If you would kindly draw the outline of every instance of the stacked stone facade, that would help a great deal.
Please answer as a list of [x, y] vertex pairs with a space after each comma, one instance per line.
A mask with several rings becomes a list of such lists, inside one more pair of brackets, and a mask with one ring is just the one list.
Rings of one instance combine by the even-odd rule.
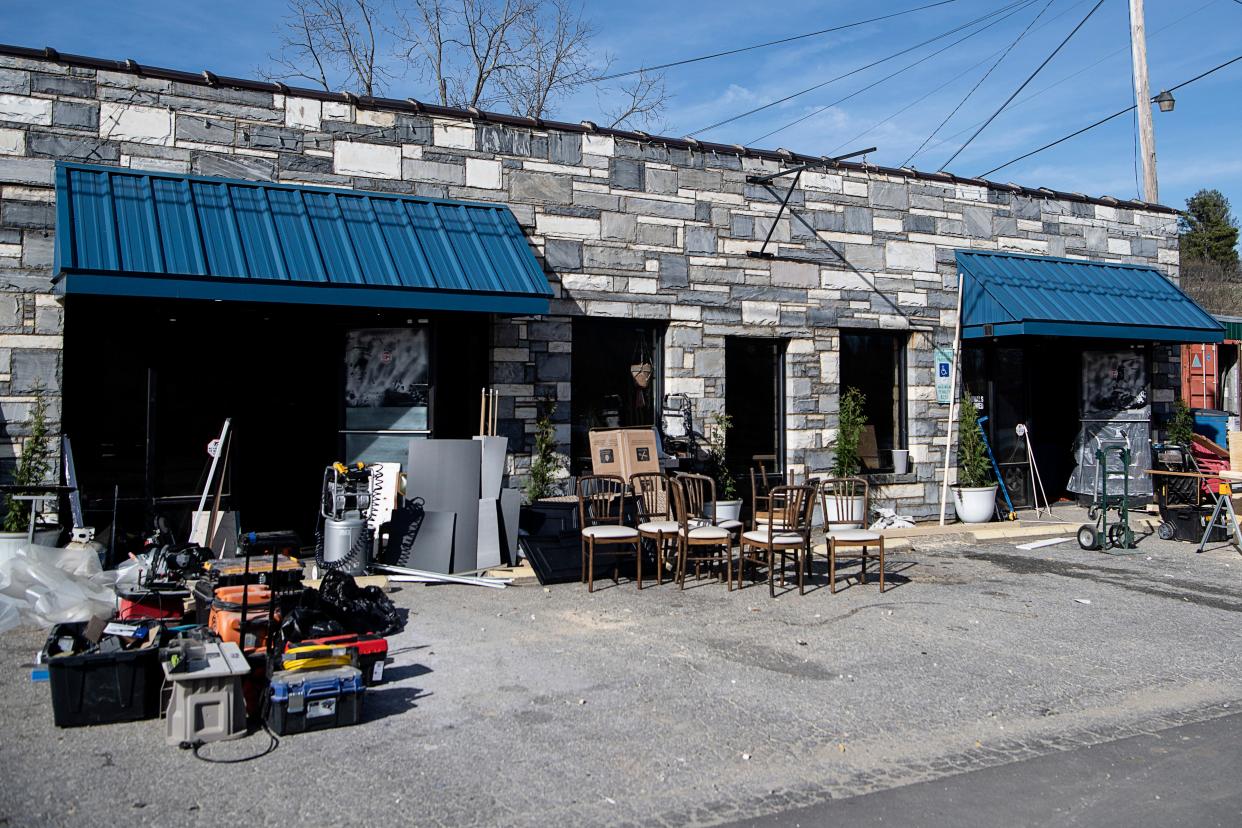
[[[908, 431], [913, 473], [885, 485], [883, 496], [904, 511], [923, 515], [936, 497], [946, 413], [935, 401], [932, 350], [952, 340], [956, 293], [955, 248], [998, 250], [1152, 264], [1175, 279], [1178, 261], [1176, 215], [1162, 208], [856, 165], [825, 166], [804, 172], [784, 214], [772, 226], [789, 177], [765, 187], [746, 178], [785, 169], [795, 160], [739, 148], [706, 147], [584, 127], [498, 122], [481, 113], [443, 114], [408, 104], [231, 87], [209, 76], [200, 82], [154, 77], [140, 68], [109, 70], [57, 60], [0, 55], [0, 407], [10, 440], [20, 439], [35, 385], [60, 395], [61, 306], [51, 294], [56, 159], [158, 171], [363, 189], [502, 203], [510, 206], [543, 261], [556, 295], [548, 317], [496, 320], [494, 327], [492, 378], [502, 395], [502, 431], [515, 439], [519, 473], [539, 398], [556, 399], [564, 443], [572, 400], [570, 318], [580, 315], [665, 321], [664, 391], [690, 394], [703, 418], [724, 407], [724, 342], [729, 335], [787, 339], [785, 416], [789, 465], [817, 471], [830, 464], [839, 387], [839, 332], [845, 328], [907, 330]], [[1176, 365], [1160, 356], [1156, 402], [1172, 401]], [[769, 258], [753, 257], [770, 235]]]

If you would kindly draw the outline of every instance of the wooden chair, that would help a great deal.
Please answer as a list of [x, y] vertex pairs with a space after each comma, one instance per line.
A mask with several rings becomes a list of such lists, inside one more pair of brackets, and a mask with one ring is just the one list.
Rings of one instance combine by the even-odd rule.
[[[880, 591], [884, 592], [884, 534], [866, 528], [869, 511], [869, 483], [862, 478], [831, 478], [820, 482], [820, 495], [822, 504], [829, 566], [829, 583], [831, 592], [836, 593], [835, 567], [838, 558], [860, 559], [859, 584], [865, 583], [868, 557], [878, 557]], [[856, 521], [851, 514], [861, 496], [862, 512]], [[833, 528], [834, 523], [841, 528]]]
[[[638, 589], [642, 590], [642, 561], [639, 532], [635, 529], [624, 525], [623, 518], [626, 495], [626, 485], [622, 477], [606, 475], [589, 475], [578, 478], [576, 489], [578, 500], [581, 535], [583, 573], [583, 582], [587, 583], [589, 592], [593, 592], [595, 551], [597, 546], [632, 546], [636, 560]], [[613, 579], [615, 584], [618, 580], [617, 568], [614, 564]]]
[[680, 524], [672, 518], [672, 507], [669, 478], [661, 472], [631, 474], [630, 487], [635, 497], [638, 524], [637, 529], [640, 538], [653, 541], [656, 549], [657, 569], [657, 583], [662, 585], [666, 563], [665, 554], [671, 544], [676, 544]]
[[701, 517], [702, 507], [696, 510], [691, 506], [688, 490], [699, 486], [698, 481], [686, 481], [687, 474], [670, 481], [674, 517], [679, 525], [677, 538], [678, 542], [677, 577], [679, 589], [684, 589], [687, 564], [694, 560], [696, 568], [696, 579], [701, 576], [701, 566], [704, 562], [711, 564], [725, 563], [728, 590], [733, 589], [733, 535], [728, 529], [712, 525]]
[[788, 555], [793, 555], [797, 567], [799, 592], [804, 593], [806, 563], [809, 559], [811, 547], [812, 519], [816, 493], [815, 486], [779, 486], [770, 490], [771, 514], [767, 524], [742, 534], [739, 568], [739, 585], [747, 561], [767, 567], [770, 596], [775, 596], [776, 555], [780, 555], [780, 584], [784, 587]]
[[717, 501], [714, 478], [706, 475], [693, 473], [683, 473], [677, 477], [682, 483], [687, 496], [687, 504], [692, 517], [697, 517], [702, 523], [727, 529], [731, 533], [739, 536], [743, 525], [741, 520], [722, 518], [715, 513], [715, 505]]

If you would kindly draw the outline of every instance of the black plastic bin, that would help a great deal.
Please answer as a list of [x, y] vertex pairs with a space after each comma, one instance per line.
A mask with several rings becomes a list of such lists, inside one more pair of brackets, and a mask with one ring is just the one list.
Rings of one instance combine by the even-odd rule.
[[85, 653], [77, 655], [61, 655], [60, 639], [71, 637], [75, 642], [75, 649], [87, 646], [83, 636], [86, 623], [71, 623], [54, 626], [43, 650], [43, 660], [48, 668], [55, 724], [59, 727], [72, 727], [158, 718], [160, 711], [160, 692], [162, 672], [158, 659], [158, 641], [144, 648], [106, 653]]

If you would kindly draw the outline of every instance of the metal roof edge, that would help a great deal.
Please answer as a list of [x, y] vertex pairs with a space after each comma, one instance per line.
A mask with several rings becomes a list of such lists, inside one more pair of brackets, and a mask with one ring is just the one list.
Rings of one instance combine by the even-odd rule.
[[1135, 263], [1090, 259], [1084, 259], [1000, 250], [983, 250], [964, 248], [958, 248], [954, 250], [956, 262], [960, 265], [962, 258], [985, 258], [1002, 257], [1017, 258], [1035, 261], [1046, 261], [1074, 265], [1087, 265], [1125, 269], [1139, 269], [1152, 271], [1169, 281], [1166, 274], [1153, 264]]
[[1176, 215], [1182, 212], [1166, 205], [1129, 200], [1123, 201], [1110, 196], [1092, 197], [1079, 194], [998, 182], [944, 172], [924, 172], [909, 168], [899, 168], [849, 161], [833, 162], [825, 157], [702, 141], [697, 139], [652, 136], [644, 132], [601, 127], [586, 121], [577, 124], [426, 103], [411, 99], [359, 96], [349, 92], [335, 92], [290, 86], [285, 83], [219, 76], [206, 70], [199, 73], [143, 65], [131, 60], [114, 60], [62, 53], [50, 47], [34, 48], [0, 43], [0, 55], [136, 75], [208, 87], [226, 87], [356, 105], [366, 108], [391, 110], [526, 128], [599, 135], [679, 149], [748, 157], [790, 164], [805, 164], [944, 183], [955, 183], [1026, 195], [1033, 198], [1050, 199]]

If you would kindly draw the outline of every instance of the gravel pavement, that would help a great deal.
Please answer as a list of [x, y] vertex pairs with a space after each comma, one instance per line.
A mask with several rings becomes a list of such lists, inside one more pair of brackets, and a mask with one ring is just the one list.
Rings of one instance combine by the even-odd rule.
[[[814, 591], [770, 599], [764, 586], [732, 592], [707, 579], [680, 592], [670, 584], [639, 591], [625, 581], [590, 594], [577, 584], [492, 590], [461, 586], [405, 585], [391, 597], [411, 613], [407, 630], [392, 639], [386, 683], [368, 692], [362, 725], [288, 737], [272, 755], [239, 765], [208, 765], [165, 743], [159, 721], [58, 731], [53, 725], [48, 685], [30, 681], [29, 664], [44, 635], [24, 629], [0, 637], [0, 825], [92, 825], [119, 817], [127, 825], [225, 825], [229, 824], [372, 825], [385, 821], [419, 825], [712, 824], [751, 818], [1199, 722], [1242, 711], [1242, 555], [1226, 546], [1196, 556], [1191, 545], [1144, 539], [1137, 555], [1118, 557], [1079, 550], [1073, 541], [1027, 553], [1005, 543], [966, 542], [949, 538], [921, 542], [889, 557], [890, 589], [881, 595], [874, 582], [830, 594], [819, 576]], [[241, 756], [263, 748], [263, 734], [206, 749], [214, 757]]]

